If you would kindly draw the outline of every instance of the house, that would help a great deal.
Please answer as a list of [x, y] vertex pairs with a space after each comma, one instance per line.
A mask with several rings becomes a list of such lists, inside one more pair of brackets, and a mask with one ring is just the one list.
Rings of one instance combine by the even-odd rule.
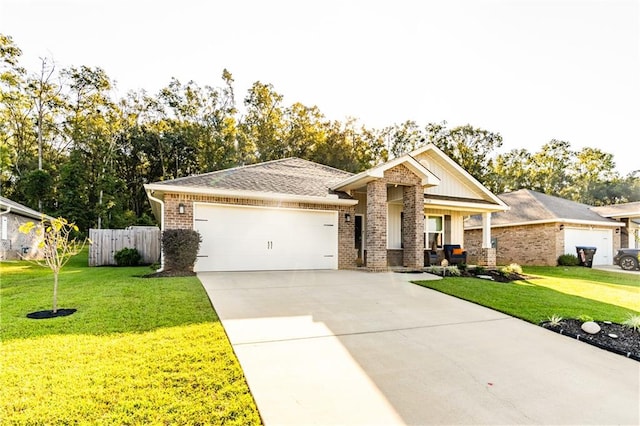
[[[24, 257], [38, 257], [38, 241], [34, 234], [27, 235], [20, 233], [18, 229], [22, 224], [30, 221], [35, 222], [40, 222], [43, 216], [41, 213], [6, 198], [0, 196], [0, 260], [5, 260], [18, 259]], [[43, 215], [47, 219], [53, 219], [49, 216]]]
[[[596, 252], [593, 261], [593, 265], [611, 265], [616, 251], [620, 246], [621, 237], [625, 224], [600, 214], [591, 206], [526, 189], [498, 195], [500, 199], [510, 206], [510, 210], [494, 214], [491, 220], [492, 246], [496, 249], [497, 263], [503, 265], [516, 262], [521, 265], [541, 265], [556, 266], [559, 255], [566, 254], [577, 254], [577, 246], [596, 247]], [[472, 260], [481, 246], [482, 230], [480, 216], [471, 216], [465, 222], [465, 244]]]
[[363, 266], [370, 270], [383, 270], [395, 266], [418, 268], [425, 266], [425, 249], [433, 249], [442, 257], [443, 245], [451, 243], [464, 245], [463, 217], [473, 214], [481, 214], [485, 220], [483, 239], [485, 243], [479, 252], [481, 264], [495, 265], [495, 252], [490, 246], [490, 217], [492, 213], [507, 210], [505, 204], [435, 146], [431, 144], [358, 174], [354, 174], [297, 158], [288, 158], [144, 185], [153, 211], [163, 230], [181, 228], [199, 230], [202, 240], [195, 271], [210, 271], [325, 269], [345, 269]]
[[640, 202], [627, 203], [597, 207], [593, 207], [592, 210], [602, 216], [620, 221], [625, 226], [621, 228], [620, 237], [620, 248], [640, 248]]

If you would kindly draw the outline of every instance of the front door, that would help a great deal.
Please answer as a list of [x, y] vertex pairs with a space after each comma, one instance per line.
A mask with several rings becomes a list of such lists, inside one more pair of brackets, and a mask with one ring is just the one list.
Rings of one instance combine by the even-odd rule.
[[355, 215], [355, 233], [354, 237], [355, 241], [355, 247], [357, 250], [357, 263], [360, 265], [364, 263], [363, 260], [363, 215]]

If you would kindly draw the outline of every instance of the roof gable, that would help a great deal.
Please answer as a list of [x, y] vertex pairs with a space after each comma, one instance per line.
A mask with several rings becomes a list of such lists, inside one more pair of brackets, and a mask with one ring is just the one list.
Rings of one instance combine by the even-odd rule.
[[332, 189], [343, 191], [347, 191], [359, 188], [365, 185], [369, 182], [378, 179], [383, 178], [386, 171], [390, 170], [400, 165], [404, 166], [421, 179], [423, 186], [436, 186], [440, 184], [440, 179], [409, 155], [404, 155], [352, 176], [334, 185]]
[[456, 199], [464, 199], [474, 202], [482, 202], [499, 206], [503, 209], [507, 207], [502, 200], [490, 191], [481, 183], [448, 156], [441, 150], [433, 144], [428, 144], [408, 154], [438, 177], [442, 183], [438, 186], [426, 188], [425, 193], [426, 199], [431, 196], [435, 199], [451, 198]]

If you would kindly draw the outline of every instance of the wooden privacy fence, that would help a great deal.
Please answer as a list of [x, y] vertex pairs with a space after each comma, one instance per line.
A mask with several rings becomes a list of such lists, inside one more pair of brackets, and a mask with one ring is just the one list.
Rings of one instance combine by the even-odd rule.
[[141, 264], [151, 264], [159, 262], [161, 251], [161, 234], [159, 228], [155, 227], [134, 226], [126, 229], [89, 229], [89, 237], [91, 242], [89, 250], [89, 266], [117, 265], [113, 255], [124, 248], [136, 248], [142, 257]]

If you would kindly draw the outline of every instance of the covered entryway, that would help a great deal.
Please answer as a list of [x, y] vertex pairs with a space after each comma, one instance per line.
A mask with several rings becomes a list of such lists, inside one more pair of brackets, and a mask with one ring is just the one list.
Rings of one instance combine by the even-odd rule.
[[565, 253], [576, 255], [576, 246], [587, 246], [596, 247], [596, 252], [593, 261], [593, 265], [611, 265], [613, 262], [612, 252], [613, 248], [612, 244], [612, 230], [608, 229], [589, 229], [576, 228], [572, 229], [565, 229]]
[[213, 204], [194, 203], [194, 229], [200, 232], [202, 239], [199, 255], [194, 270], [199, 271], [240, 271], [265, 270], [338, 269], [338, 213], [334, 211], [306, 210]]

